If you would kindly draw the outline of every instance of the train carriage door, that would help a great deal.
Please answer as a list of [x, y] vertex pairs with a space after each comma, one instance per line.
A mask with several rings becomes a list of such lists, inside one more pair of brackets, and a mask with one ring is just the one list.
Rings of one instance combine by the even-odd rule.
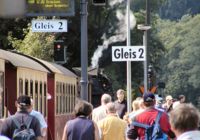
[[2, 72], [0, 72], [0, 117], [1, 119], [4, 115], [4, 73]]

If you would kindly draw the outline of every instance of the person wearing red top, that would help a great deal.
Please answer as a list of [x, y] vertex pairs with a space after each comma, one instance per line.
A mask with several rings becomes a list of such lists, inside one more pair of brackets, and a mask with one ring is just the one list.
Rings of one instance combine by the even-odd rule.
[[[154, 107], [155, 105], [155, 97], [153, 93], [145, 93], [143, 96], [144, 103], [144, 107], [145, 107], [144, 111], [139, 114], [136, 116], [134, 121], [144, 124], [151, 125], [154, 123], [156, 118], [159, 111]], [[141, 140], [144, 140], [145, 138], [145, 129], [140, 127], [132, 126], [130, 126], [129, 130], [127, 132], [127, 138], [130, 140], [138, 138]], [[165, 132], [170, 138], [174, 138], [175, 136], [171, 129], [168, 117], [169, 116], [165, 113], [167, 112], [163, 112], [160, 119], [159, 124], [160, 122], [160, 126], [163, 132]]]

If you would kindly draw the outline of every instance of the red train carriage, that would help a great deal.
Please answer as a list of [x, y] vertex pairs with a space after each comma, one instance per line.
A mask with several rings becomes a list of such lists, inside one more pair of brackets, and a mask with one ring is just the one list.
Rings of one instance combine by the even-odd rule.
[[1, 87], [3, 84], [3, 90], [1, 93], [2, 101], [1, 105], [2, 110], [2, 114], [1, 117], [6, 116], [10, 114], [14, 114], [16, 111], [15, 102], [18, 96], [23, 95], [21, 94], [26, 94], [35, 98], [35, 102], [40, 103], [38, 104], [37, 105], [37, 110], [41, 111], [44, 115], [46, 117], [44, 106], [45, 107], [47, 103], [46, 98], [47, 76], [48, 70], [36, 62], [30, 59], [24, 57], [20, 55], [9, 52], [8, 51], [0, 50], [0, 59], [4, 61], [1, 64], [1, 68], [3, 69], [4, 66], [4, 72], [2, 71], [1, 74], [2, 78]]
[[45, 111], [44, 106], [46, 106], [46, 96], [47, 78], [48, 70], [36, 62], [32, 60], [17, 54], [2, 50], [0, 50], [0, 58], [4, 60], [5, 60], [4, 66], [5, 66], [5, 87], [4, 97], [5, 101], [4, 102], [6, 107], [10, 114], [14, 114], [16, 111], [15, 102], [18, 96], [23, 95], [21, 94], [26, 94], [33, 97], [38, 104], [35, 105], [35, 108], [45, 114], [44, 109]]
[[77, 76], [73, 73], [67, 69], [61, 66], [54, 63], [50, 63], [42, 60], [38, 60], [52, 73], [48, 74], [48, 92], [51, 96], [51, 98], [48, 102], [48, 130], [48, 140], [60, 140], [62, 137], [63, 130], [65, 125], [67, 121], [73, 117], [72, 114], [73, 109], [75, 104], [75, 100], [77, 96]]
[[[21, 54], [0, 50], [0, 92], [1, 96], [0, 101], [1, 101], [0, 110], [0, 118], [3, 118], [4, 116], [8, 116], [8, 114], [14, 114], [16, 111], [15, 102], [18, 96], [25, 94], [33, 97], [34, 101], [34, 109], [40, 111], [45, 117], [48, 123], [48, 136], [44, 139], [53, 140], [57, 140], [61, 139], [65, 123], [69, 119], [71, 119], [72, 115], [73, 108], [75, 104], [75, 100], [77, 95], [77, 76], [73, 73], [67, 69], [59, 65]], [[48, 93], [51, 97], [51, 100], [47, 100]]]
[[[11, 52], [3, 50], [0, 50], [0, 119], [16, 112], [15, 102], [18, 96], [25, 94], [33, 97], [34, 103], [34, 109], [40, 111], [44, 115], [46, 120], [48, 123], [48, 136], [44, 139], [53, 140], [60, 140], [62, 136], [64, 127], [67, 121], [73, 117], [72, 112], [75, 104], [75, 100], [77, 96], [79, 96], [78, 90], [80, 88], [78, 76], [74, 73], [67, 69], [62, 66], [29, 56], [21, 54], [15, 52]], [[88, 100], [92, 102], [100, 99], [100, 95], [111, 90], [106, 90], [104, 85], [110, 85], [101, 78], [90, 73], [89, 76], [89, 87]], [[98, 96], [95, 95], [98, 93], [94, 89], [100, 90]], [[48, 94], [52, 98], [48, 100], [47, 98]], [[95, 81], [99, 81], [97, 82], [100, 86], [95, 85]], [[92, 86], [96, 86], [93, 89]], [[94, 97], [98, 97], [93, 100]]]

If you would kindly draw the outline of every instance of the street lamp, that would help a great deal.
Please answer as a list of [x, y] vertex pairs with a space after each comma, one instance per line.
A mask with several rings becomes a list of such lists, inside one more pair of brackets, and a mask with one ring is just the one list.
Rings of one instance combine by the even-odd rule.
[[151, 30], [151, 26], [143, 25], [144, 24], [140, 24], [137, 26], [137, 30], [138, 29], [144, 32], [143, 39], [143, 44], [145, 48], [146, 52], [145, 50], [145, 56], [146, 60], [144, 62], [144, 93], [147, 93], [148, 89], [147, 91], [148, 87], [147, 89], [147, 32], [150, 28]]

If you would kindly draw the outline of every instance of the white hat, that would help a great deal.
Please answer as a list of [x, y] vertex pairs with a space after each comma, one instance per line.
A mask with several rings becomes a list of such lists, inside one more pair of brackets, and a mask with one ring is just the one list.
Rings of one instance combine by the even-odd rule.
[[169, 96], [166, 96], [166, 102], [168, 100], [172, 100], [173, 99], [171, 95], [167, 95]]
[[156, 94], [155, 97], [156, 100], [161, 101], [163, 100], [163, 98]]
[[4, 136], [0, 136], [0, 140], [10, 140], [10, 139]]

